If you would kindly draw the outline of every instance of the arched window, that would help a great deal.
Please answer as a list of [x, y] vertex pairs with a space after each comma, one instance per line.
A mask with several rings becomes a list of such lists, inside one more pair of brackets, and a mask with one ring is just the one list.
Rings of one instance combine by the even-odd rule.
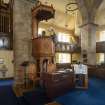
[[105, 41], [105, 31], [101, 31], [100, 33], [99, 40], [100, 41]]
[[69, 53], [56, 53], [56, 63], [71, 63], [71, 57]]
[[0, 49], [3, 48], [12, 49], [13, 47], [13, 0], [0, 0]]
[[57, 36], [57, 38], [59, 42], [63, 42], [70, 43], [70, 38], [71, 38], [69, 34], [67, 34], [59, 32]]
[[105, 59], [104, 55], [105, 57], [104, 53], [99, 53], [99, 63], [104, 63], [104, 57]]
[[9, 49], [9, 38], [7, 37], [0, 37], [0, 48], [3, 49]]
[[42, 36], [42, 32], [46, 30], [43, 28], [39, 28], [38, 31], [38, 36]]

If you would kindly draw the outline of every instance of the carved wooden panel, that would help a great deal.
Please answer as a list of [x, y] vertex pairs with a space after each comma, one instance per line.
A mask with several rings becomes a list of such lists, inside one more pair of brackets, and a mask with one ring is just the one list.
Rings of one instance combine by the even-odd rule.
[[96, 52], [99, 53], [105, 53], [105, 41], [101, 42], [97, 42], [96, 45]]
[[57, 42], [55, 48], [56, 52], [64, 52], [68, 53], [66, 52], [71, 53], [80, 53], [81, 49], [77, 44], [71, 44], [67, 43]]
[[55, 50], [53, 42], [50, 38], [44, 38], [46, 37], [42, 38], [36, 38], [32, 40], [32, 53], [34, 57], [43, 57], [54, 56], [55, 52]]
[[72, 72], [65, 73], [67, 72], [63, 73], [59, 73], [55, 72], [56, 73], [46, 73], [44, 74], [45, 80], [45, 84], [47, 95], [49, 98], [54, 98], [64, 94], [68, 92], [69, 90], [70, 92], [70, 89], [74, 88], [74, 73]]

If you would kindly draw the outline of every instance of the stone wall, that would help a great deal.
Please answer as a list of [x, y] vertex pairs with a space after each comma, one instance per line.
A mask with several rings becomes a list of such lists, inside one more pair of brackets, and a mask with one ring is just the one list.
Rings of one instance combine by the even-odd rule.
[[33, 3], [29, 0], [14, 0], [13, 15], [13, 40], [14, 44], [13, 42], [14, 47], [13, 45], [14, 51], [14, 55], [15, 71], [15, 77], [18, 78], [20, 78], [16, 75], [18, 75], [17, 72], [19, 68], [19, 66], [22, 62], [27, 61], [28, 61], [32, 58], [31, 55], [31, 45], [32, 31], [31, 22], [32, 18], [31, 13], [31, 9], [34, 5], [34, 3]]
[[31, 24], [31, 19], [32, 21], [31, 17], [32, 19], [31, 14], [31, 8], [32, 8], [34, 4], [26, 0], [14, 0], [13, 16], [13, 27], [14, 33], [13, 31], [14, 35], [14, 56], [16, 67], [17, 69], [20, 63], [21, 64], [23, 61], [30, 60], [31, 54], [31, 40], [32, 34], [31, 29], [32, 31]]

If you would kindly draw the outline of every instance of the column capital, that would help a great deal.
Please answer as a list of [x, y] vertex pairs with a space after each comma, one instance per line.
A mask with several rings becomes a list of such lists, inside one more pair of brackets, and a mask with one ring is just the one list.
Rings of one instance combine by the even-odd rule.
[[91, 22], [92, 23], [87, 22], [89, 23], [82, 24], [82, 25], [78, 27], [81, 28], [82, 28], [89, 25], [96, 27], [100, 26], [99, 25]]

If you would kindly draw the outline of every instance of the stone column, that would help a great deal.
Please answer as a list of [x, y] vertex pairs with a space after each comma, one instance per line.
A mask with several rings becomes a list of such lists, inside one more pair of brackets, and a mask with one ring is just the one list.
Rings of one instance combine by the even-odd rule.
[[[92, 23], [88, 23], [81, 26], [81, 58], [83, 62], [83, 56], [87, 57], [87, 63], [91, 65], [95, 65], [96, 63], [96, 33], [97, 25]], [[84, 55], [85, 52], [86, 55]]]
[[25, 61], [29, 61], [31, 57], [31, 51], [33, 51], [29, 48], [31, 48], [31, 44], [29, 43], [31, 43], [32, 33], [32, 27], [31, 29], [32, 24], [31, 20], [32, 20], [31, 8], [32, 8], [34, 4], [33, 4], [30, 2], [26, 0], [14, 0], [13, 15], [13, 31], [14, 29], [13, 34], [14, 35], [13, 38], [14, 51], [14, 55], [15, 71], [15, 84], [19, 84], [16, 82], [19, 80], [19, 76], [18, 71], [20, 68], [19, 68], [21, 63]]
[[97, 25], [94, 24], [96, 13], [99, 7], [103, 0], [91, 0], [89, 3], [89, 0], [76, 0], [76, 1], [78, 5], [78, 7], [80, 11], [82, 18], [82, 24], [85, 24], [81, 26], [81, 52], [82, 50], [81, 55], [83, 61], [83, 56], [86, 57], [87, 57], [87, 63], [91, 65], [95, 65], [96, 63], [96, 33]]

